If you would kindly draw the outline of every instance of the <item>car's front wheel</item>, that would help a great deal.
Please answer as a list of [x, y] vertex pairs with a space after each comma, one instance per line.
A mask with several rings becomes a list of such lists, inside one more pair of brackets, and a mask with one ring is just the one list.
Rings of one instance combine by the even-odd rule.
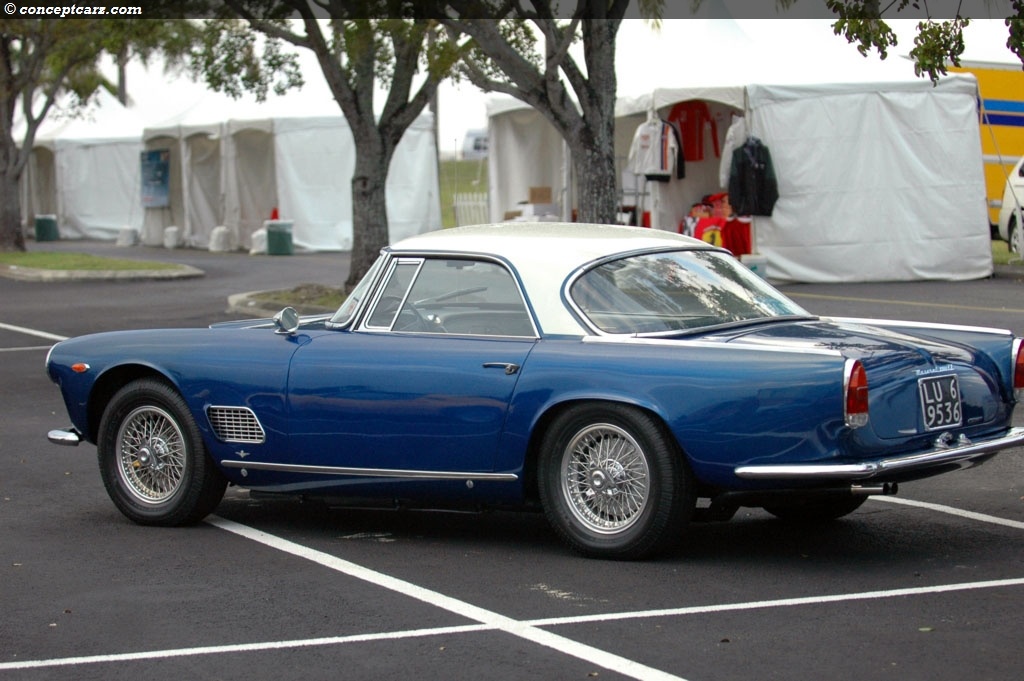
[[588, 403], [572, 406], [557, 417], [546, 431], [539, 460], [539, 491], [545, 514], [555, 530], [572, 548], [587, 556], [617, 559], [640, 559], [668, 549], [679, 540], [695, 506], [693, 479], [681, 451], [658, 421], [645, 412], [618, 404]]
[[148, 525], [176, 526], [198, 522], [219, 504], [227, 482], [207, 456], [201, 436], [187, 405], [179, 394], [164, 382], [153, 379], [140, 379], [128, 384], [116, 393], [103, 414], [97, 440], [97, 450], [101, 475], [108, 494], [121, 512], [135, 522]]

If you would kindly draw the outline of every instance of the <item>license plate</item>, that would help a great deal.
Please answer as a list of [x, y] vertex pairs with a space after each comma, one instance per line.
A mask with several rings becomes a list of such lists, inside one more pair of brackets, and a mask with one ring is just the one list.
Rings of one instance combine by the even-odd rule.
[[959, 388], [956, 375], [919, 378], [919, 390], [923, 419], [926, 430], [934, 430], [958, 426], [962, 424], [962, 408]]

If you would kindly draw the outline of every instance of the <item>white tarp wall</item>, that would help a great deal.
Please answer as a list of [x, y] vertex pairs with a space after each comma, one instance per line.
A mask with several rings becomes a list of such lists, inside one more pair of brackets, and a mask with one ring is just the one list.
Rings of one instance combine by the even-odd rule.
[[[331, 117], [309, 118], [280, 118], [274, 120], [274, 147], [277, 195], [281, 220], [293, 220], [293, 242], [298, 246], [314, 250], [350, 250], [352, 246], [352, 211], [351, 180], [355, 165], [355, 149], [353, 136], [341, 114]], [[393, 241], [441, 227], [439, 185], [432, 115], [424, 113], [410, 126], [397, 147], [390, 165], [386, 188], [389, 239]]]
[[31, 158], [23, 178], [22, 211], [29, 224], [37, 214], [56, 214], [61, 238], [83, 238], [114, 239], [123, 227], [141, 228], [143, 214], [140, 202], [139, 171], [142, 125], [136, 116], [122, 106], [113, 96], [101, 89], [92, 103], [77, 113], [73, 119], [61, 119], [58, 115], [44, 122], [37, 136]]
[[[970, 76], [946, 77], [934, 88], [929, 80], [916, 78], [909, 62], [891, 57], [887, 62], [863, 58], [819, 22], [770, 22], [774, 24], [800, 24], [814, 35], [762, 45], [736, 29], [735, 22], [687, 20], [682, 27], [699, 38], [665, 40], [665, 54], [658, 54], [654, 40], [645, 60], [679, 64], [687, 84], [682, 87], [659, 87], [617, 100], [616, 157], [622, 170], [634, 132], [649, 110], [664, 118], [674, 103], [695, 99], [705, 100], [718, 124], [718, 140], [723, 142], [732, 113], [744, 115], [750, 133], [762, 139], [771, 151], [781, 196], [771, 217], [754, 217], [755, 250], [767, 257], [770, 277], [782, 281], [826, 282], [981, 278], [992, 272], [974, 78]], [[489, 102], [491, 219], [498, 220], [526, 196], [525, 187], [547, 184], [558, 197], [564, 186], [556, 169], [567, 163], [559, 136], [540, 114], [519, 104], [495, 98]], [[706, 153], [704, 161], [686, 163], [686, 177], [666, 184], [640, 181], [653, 226], [674, 231], [691, 204], [705, 194], [725, 190], [719, 180], [720, 159]], [[704, 51], [703, 59], [690, 60], [692, 50]], [[713, 54], [729, 55], [720, 63], [707, 58]], [[619, 83], [627, 87], [630, 81], [619, 73]], [[670, 70], [660, 75], [671, 82]], [[709, 41], [718, 49], [706, 50]]]
[[[163, 229], [172, 225], [180, 227], [185, 245], [207, 248], [212, 230], [222, 224], [230, 229], [239, 247], [249, 247], [251, 234], [278, 208], [279, 219], [293, 222], [293, 244], [311, 250], [350, 250], [352, 242], [351, 179], [355, 162], [354, 138], [336, 103], [323, 97], [304, 101], [292, 95], [259, 104], [249, 100], [234, 101], [210, 93], [188, 110], [167, 122], [147, 128], [144, 133], [146, 149], [171, 149], [170, 208], [147, 208], [143, 241], [151, 245], [162, 243]], [[440, 228], [440, 199], [432, 114], [424, 113], [406, 132], [394, 153], [387, 182], [387, 206], [391, 240]]]
[[934, 279], [961, 280], [990, 276], [992, 269], [990, 236], [986, 208], [974, 77], [944, 78], [935, 89], [928, 83], [872, 90], [829, 87], [776, 87], [753, 85], [748, 89], [751, 128], [770, 146], [781, 195], [770, 218], [756, 218], [757, 249], [768, 258], [771, 277], [782, 281], [829, 282]]

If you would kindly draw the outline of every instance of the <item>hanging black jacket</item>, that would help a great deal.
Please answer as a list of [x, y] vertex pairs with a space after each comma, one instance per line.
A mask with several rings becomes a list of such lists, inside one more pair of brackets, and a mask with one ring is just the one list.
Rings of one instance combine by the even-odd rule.
[[728, 191], [730, 203], [734, 212], [738, 215], [757, 215], [770, 216], [779, 194], [776, 177], [768, 148], [757, 137], [748, 137], [742, 146], [734, 150], [731, 162]]

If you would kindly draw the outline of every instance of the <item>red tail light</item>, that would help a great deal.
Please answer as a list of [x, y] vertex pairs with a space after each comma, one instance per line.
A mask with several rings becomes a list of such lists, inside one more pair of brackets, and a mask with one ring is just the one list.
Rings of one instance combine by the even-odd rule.
[[866, 373], [863, 366], [859, 360], [847, 360], [845, 367], [845, 378], [844, 382], [845, 398], [845, 422], [847, 426], [854, 428], [866, 425], [869, 419], [868, 394], [868, 385]]
[[1024, 400], [1024, 339], [1020, 338], [1015, 338], [1013, 346], [1015, 358], [1013, 372], [1013, 384], [1015, 395], [1018, 400]]

